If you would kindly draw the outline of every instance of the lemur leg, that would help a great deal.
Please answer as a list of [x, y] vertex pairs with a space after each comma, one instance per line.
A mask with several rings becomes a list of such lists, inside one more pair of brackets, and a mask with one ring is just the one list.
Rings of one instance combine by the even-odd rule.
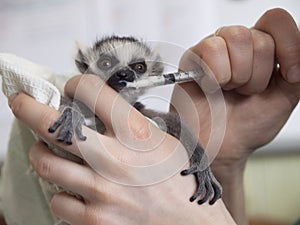
[[[158, 127], [162, 119], [166, 123], [161, 126], [163, 127], [167, 126], [167, 133], [168, 133], [176, 138], [181, 141], [181, 142], [186, 149], [190, 157], [190, 168], [182, 171], [181, 174], [186, 175], [194, 174], [198, 185], [197, 189], [194, 194], [190, 199], [190, 201], [194, 201], [200, 197], [197, 204], [202, 204], [209, 200], [209, 204], [213, 204], [221, 197], [222, 193], [222, 188], [220, 184], [216, 179], [213, 174], [210, 168], [208, 163], [208, 159], [204, 149], [202, 147], [198, 142], [198, 141], [185, 125], [180, 121], [180, 117], [175, 113], [162, 113], [150, 110], [144, 108], [141, 103], [136, 103], [135, 107], [144, 115], [158, 123]], [[159, 118], [158, 120], [155, 118]]]

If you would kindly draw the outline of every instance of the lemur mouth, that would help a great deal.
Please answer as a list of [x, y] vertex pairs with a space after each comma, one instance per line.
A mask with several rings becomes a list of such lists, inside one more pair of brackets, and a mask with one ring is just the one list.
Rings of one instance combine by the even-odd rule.
[[128, 68], [124, 68], [120, 70], [119, 70], [112, 75], [107, 81], [107, 84], [111, 86], [114, 89], [119, 92], [121, 90], [125, 87], [127, 82], [131, 82], [135, 80], [135, 73], [131, 70]]

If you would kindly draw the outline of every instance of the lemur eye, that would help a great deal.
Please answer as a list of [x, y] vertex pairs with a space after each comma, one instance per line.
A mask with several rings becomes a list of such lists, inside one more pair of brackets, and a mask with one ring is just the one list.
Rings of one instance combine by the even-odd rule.
[[111, 68], [112, 67], [112, 63], [111, 60], [107, 59], [102, 59], [104, 60], [100, 60], [98, 63], [99, 68], [103, 70], [107, 70]]
[[143, 63], [138, 63], [134, 65], [133, 69], [139, 74], [145, 73], [147, 68], [146, 69], [146, 65]]

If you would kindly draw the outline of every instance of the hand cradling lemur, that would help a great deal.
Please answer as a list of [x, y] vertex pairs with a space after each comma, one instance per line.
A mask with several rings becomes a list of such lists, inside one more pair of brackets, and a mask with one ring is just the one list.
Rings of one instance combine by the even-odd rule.
[[[178, 114], [172, 112], [166, 113], [158, 112], [145, 108], [143, 104], [137, 101], [138, 97], [146, 91], [142, 88], [139, 89], [126, 87], [126, 83], [135, 81], [148, 76], [157, 76], [163, 73], [164, 67], [159, 54], [154, 51], [144, 43], [132, 37], [125, 37], [111, 36], [98, 41], [90, 48], [79, 48], [75, 61], [80, 72], [98, 75], [109, 85], [118, 92], [132, 105], [145, 116], [155, 121], [160, 128], [161, 119], [164, 121], [163, 128], [167, 128], [166, 132], [180, 140], [188, 153], [190, 158], [190, 168], [182, 171], [181, 174], [186, 175], [194, 174], [197, 180], [198, 186], [190, 201], [193, 201], [200, 197], [199, 204], [209, 201], [209, 204], [213, 204], [221, 197], [222, 191], [222, 187], [213, 175], [208, 163], [208, 158], [198, 140], [182, 122]], [[81, 140], [86, 140], [86, 138], [82, 133], [82, 127], [86, 118], [93, 116], [97, 122], [97, 131], [103, 134], [105, 131], [105, 126], [83, 103], [63, 97], [61, 103], [62, 115], [54, 125], [49, 128], [49, 132], [54, 132], [60, 127], [58, 134], [57, 140], [68, 144], [72, 144], [71, 138], [75, 135]], [[156, 122], [156, 118], [161, 118], [157, 121]]]

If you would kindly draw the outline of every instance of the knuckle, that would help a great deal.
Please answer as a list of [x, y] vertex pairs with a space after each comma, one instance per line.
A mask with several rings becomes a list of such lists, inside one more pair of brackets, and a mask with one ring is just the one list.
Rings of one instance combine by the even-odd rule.
[[272, 51], [272, 56], [274, 53], [273, 54], [275, 47], [275, 42], [272, 37], [268, 34], [258, 34], [260, 35], [255, 35], [253, 36], [254, 42], [254, 51], [260, 53], [269, 53], [267, 52]]
[[49, 158], [42, 156], [37, 160], [35, 167], [36, 172], [42, 177], [46, 179], [48, 179], [50, 177], [51, 171], [51, 160]]
[[248, 42], [252, 42], [252, 38], [251, 31], [247, 28], [243, 26], [234, 26], [230, 27], [227, 27], [225, 31], [226, 32], [225, 37], [226, 39], [234, 44], [236, 44]]
[[113, 192], [114, 188], [111, 184], [110, 186], [110, 182], [104, 182], [101, 180], [100, 182], [99, 179], [98, 174], [92, 174], [88, 180], [87, 178], [86, 188], [87, 188], [86, 192], [89, 196], [88, 198], [92, 199], [96, 199], [103, 202], [107, 202], [106, 203], [114, 201], [114, 199], [115, 199], [111, 193]]
[[146, 120], [138, 122], [134, 121], [133, 120], [130, 124], [130, 129], [134, 138], [136, 138], [138, 140], [148, 140], [152, 134], [150, 128], [150, 122]]
[[227, 52], [226, 45], [226, 44], [223, 38], [219, 37], [211, 37], [213, 38], [208, 38], [202, 41], [200, 46], [203, 53], [204, 54], [208, 54], [212, 57], [216, 55], [219, 55], [222, 51], [226, 50]]
[[199, 49], [199, 45], [198, 45], [186, 51], [183, 55], [180, 60], [179, 66], [180, 70], [186, 71], [193, 70], [196, 66], [196, 69], [198, 65], [200, 60], [200, 54], [198, 50]]
[[22, 97], [20, 94], [16, 97], [15, 98], [11, 104], [10, 102], [10, 106], [12, 111], [14, 115], [18, 118], [20, 114], [20, 112], [22, 112], [24, 106], [24, 102]]
[[101, 211], [102, 210], [96, 207], [86, 207], [86, 210], [84, 212], [84, 218], [85, 224], [90, 225], [97, 225], [106, 224], [103, 221], [103, 216]]
[[[206, 54], [202, 56], [205, 62], [214, 73], [219, 84], [222, 86], [229, 82], [231, 80], [231, 76], [229, 62], [228, 60], [228, 64], [226, 64], [228, 57], [228, 52], [225, 40], [221, 37], [212, 37], [203, 41], [202, 46], [203, 52]], [[222, 66], [221, 68], [219, 65], [220, 61]]]
[[88, 188], [87, 193], [89, 193], [90, 197], [93, 198], [98, 198], [98, 197], [103, 195], [103, 190], [102, 192], [103, 187], [99, 185], [97, 185], [98, 183], [97, 184], [97, 179], [96, 175], [92, 175], [88, 180], [87, 178], [87, 190]]

